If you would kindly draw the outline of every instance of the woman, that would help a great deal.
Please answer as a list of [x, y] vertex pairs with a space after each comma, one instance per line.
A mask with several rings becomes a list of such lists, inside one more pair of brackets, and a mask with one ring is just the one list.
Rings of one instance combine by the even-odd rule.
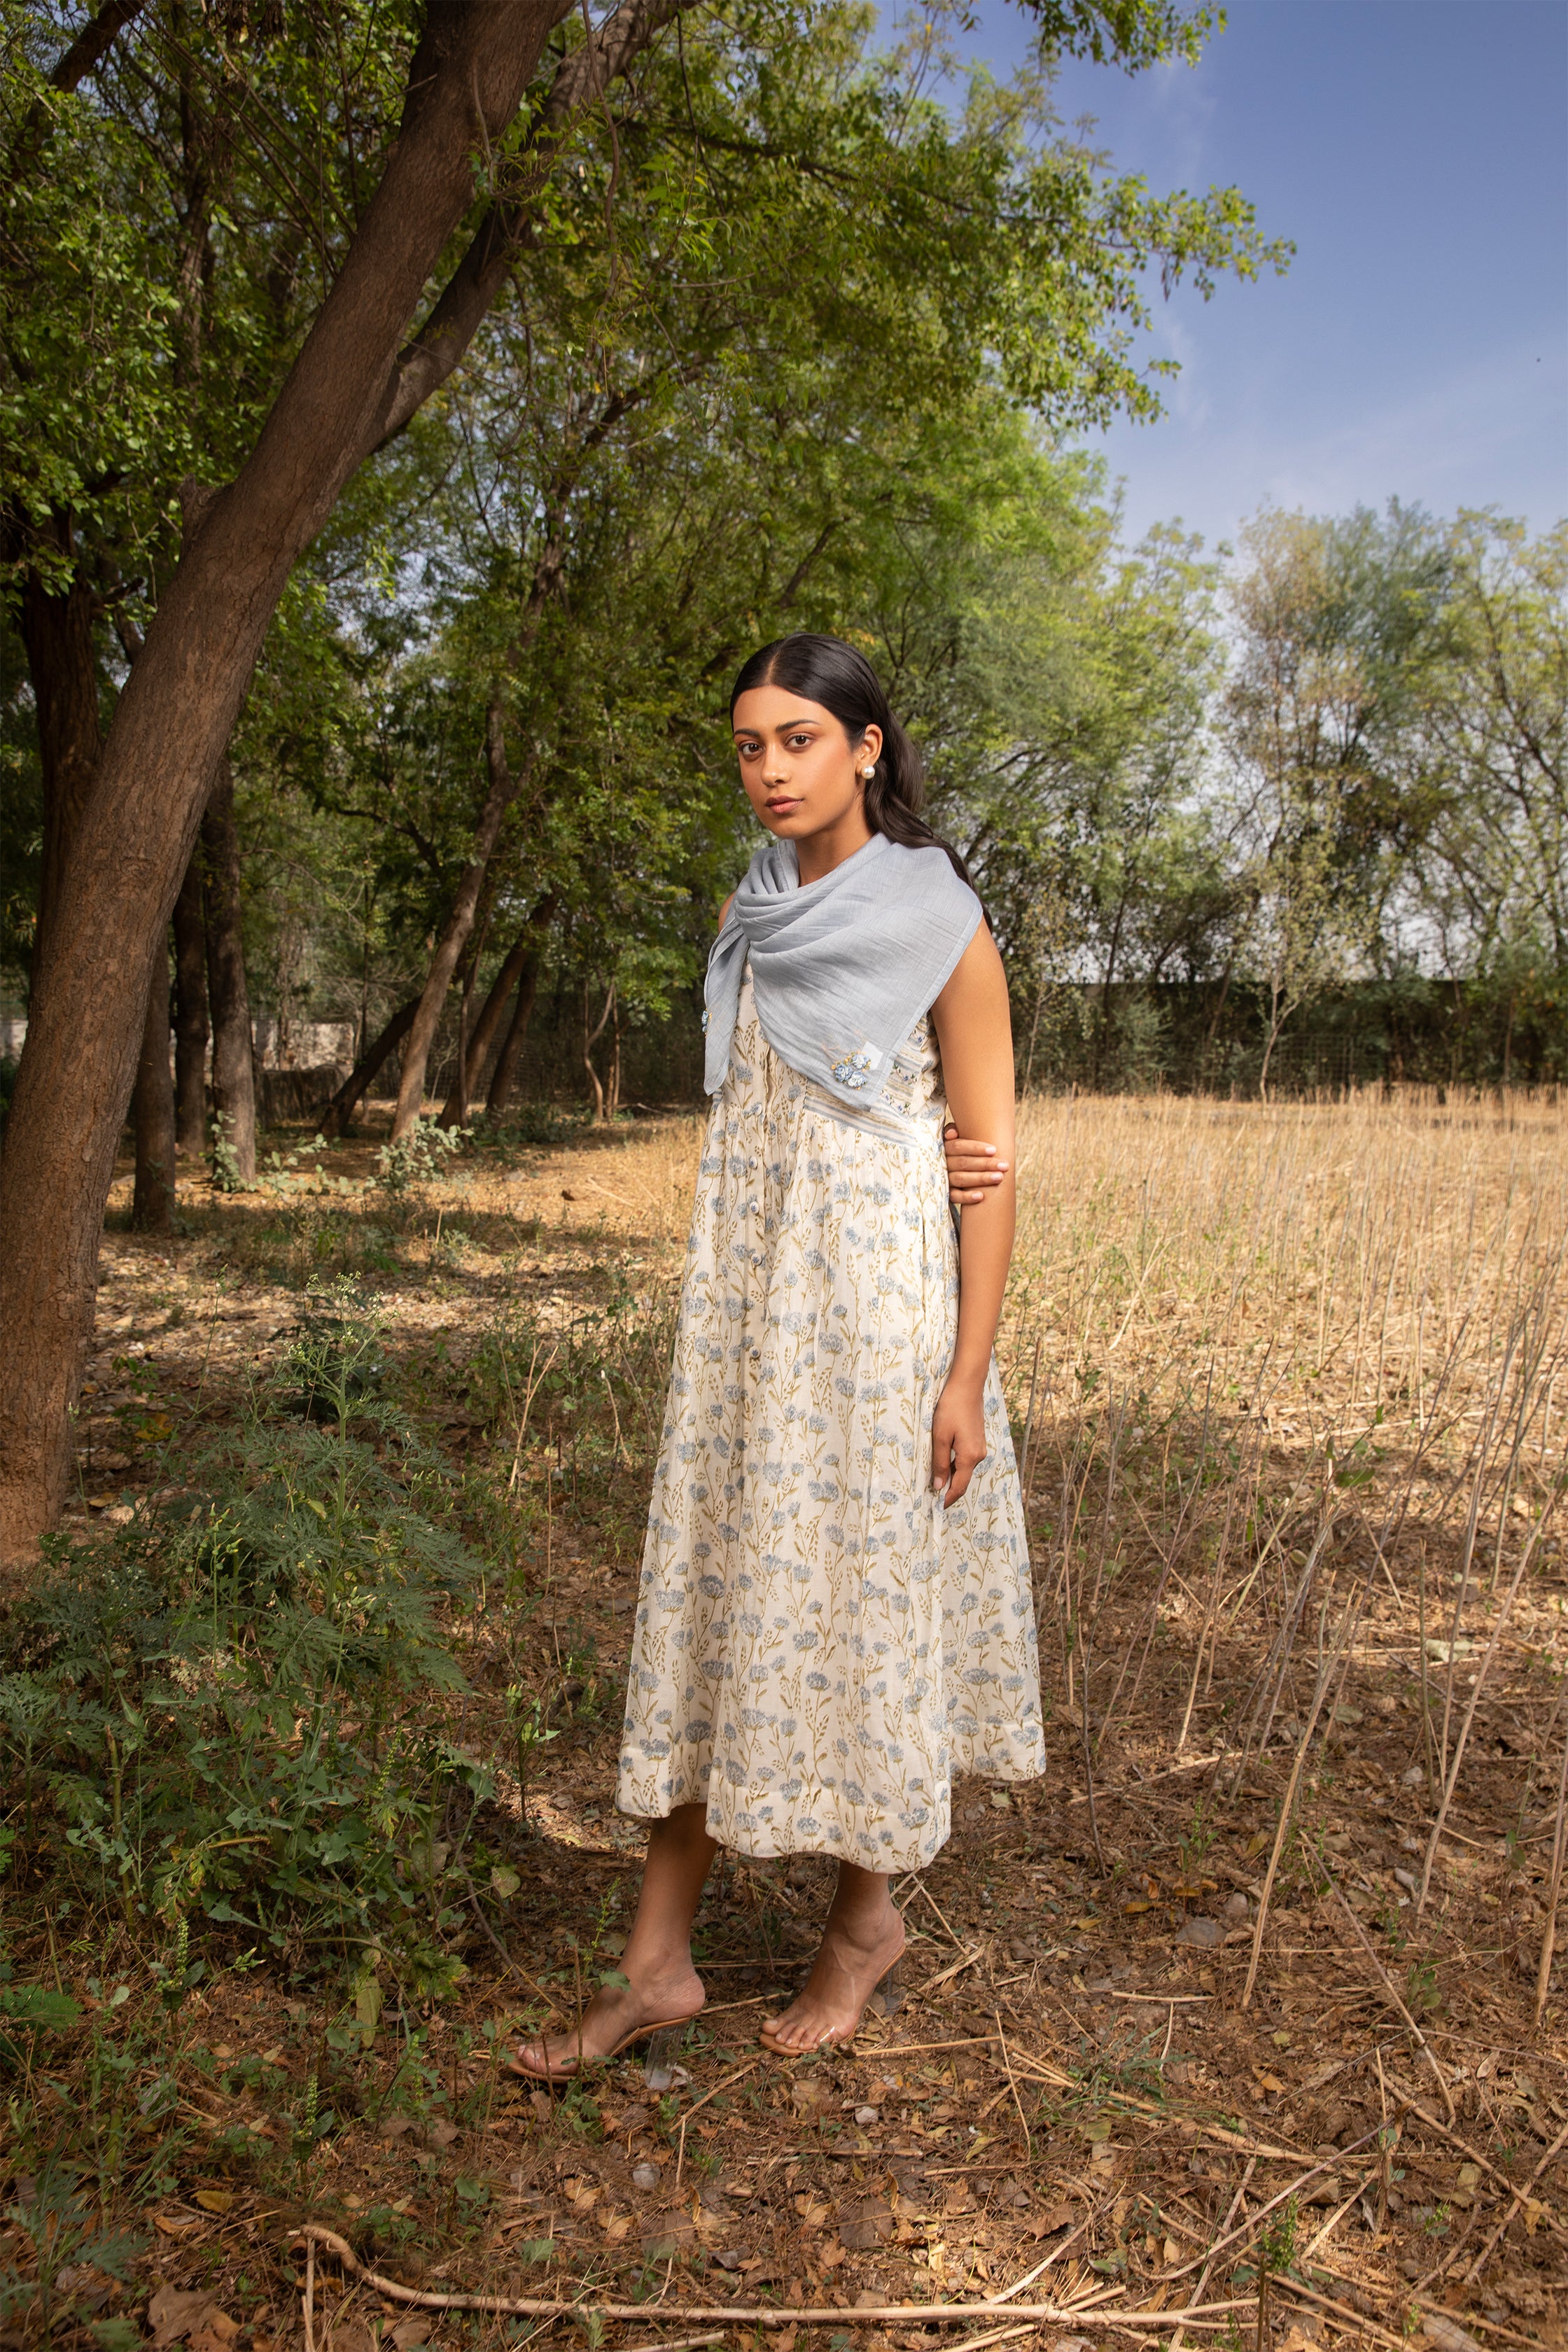
[[[863, 656], [835, 638], [801, 634], [763, 647], [742, 669], [731, 707], [741, 777], [755, 815], [773, 835], [724, 908], [707, 977], [707, 1090], [716, 1097], [704, 1150], [634, 1638], [617, 1804], [651, 1825], [641, 1896], [616, 1982], [601, 1990], [568, 2036], [522, 2044], [517, 2071], [554, 2080], [698, 2013], [705, 1995], [689, 1954], [690, 1925], [715, 1853], [833, 1854], [838, 1883], [808, 1983], [761, 2038], [791, 2057], [847, 2039], [905, 1944], [889, 1878], [927, 1864], [948, 1836], [952, 1775], [1030, 1779], [1045, 1765], [1031, 1587], [1016, 1471], [993, 1351], [1014, 1231], [1012, 1047], [1003, 966], [961, 864], [921, 819], [921, 767]], [[948, 1109], [963, 1131], [997, 1144], [955, 1239], [942, 1153]]]

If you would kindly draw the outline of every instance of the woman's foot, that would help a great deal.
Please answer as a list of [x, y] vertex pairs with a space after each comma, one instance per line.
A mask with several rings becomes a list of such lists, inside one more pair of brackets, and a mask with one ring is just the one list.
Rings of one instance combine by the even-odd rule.
[[759, 2034], [765, 2046], [787, 2056], [799, 2056], [853, 2037], [870, 1995], [899, 1962], [905, 1946], [905, 1933], [901, 1915], [890, 1900], [886, 1879], [842, 1864], [839, 1884], [810, 1977], [804, 1990], [778, 2019], [764, 2021]]
[[706, 1995], [702, 1984], [689, 1958], [620, 1985], [601, 1986], [575, 2026], [538, 2036], [517, 2045], [510, 2071], [534, 2080], [569, 2080], [583, 2067], [606, 2059], [656, 2027], [689, 2020], [701, 2010]]

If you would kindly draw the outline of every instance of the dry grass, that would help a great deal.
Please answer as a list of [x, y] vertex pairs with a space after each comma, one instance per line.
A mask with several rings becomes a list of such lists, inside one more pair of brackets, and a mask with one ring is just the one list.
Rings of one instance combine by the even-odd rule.
[[[1002, 1801], [961, 1790], [951, 1843], [923, 1882], [899, 1890], [914, 1935], [915, 1994], [898, 2019], [868, 2021], [857, 2050], [795, 2070], [759, 2063], [680, 2128], [686, 2107], [754, 2058], [753, 2020], [807, 1951], [826, 1889], [817, 1863], [731, 1868], [700, 1922], [714, 2006], [687, 2056], [693, 2085], [660, 2105], [630, 2061], [562, 2105], [500, 2090], [479, 2028], [564, 2007], [626, 1923], [634, 1843], [611, 1816], [615, 1709], [666, 1340], [701, 1129], [691, 1118], [467, 1163], [391, 1234], [374, 1202], [191, 1200], [188, 1235], [170, 1249], [112, 1236], [100, 1417], [108, 1433], [127, 1344], [148, 1344], [166, 1418], [230, 1410], [310, 1273], [350, 1265], [381, 1292], [391, 1352], [412, 1367], [479, 1540], [515, 1563], [506, 1598], [454, 1631], [473, 1686], [462, 1737], [505, 1760], [500, 1687], [525, 1673], [549, 1704], [590, 1656], [611, 1719], [571, 1719], [539, 1760], [530, 1811], [485, 1827], [521, 1879], [493, 1942], [452, 1927], [472, 1975], [458, 2004], [419, 2026], [426, 2063], [445, 2050], [455, 2141], [345, 2122], [305, 2189], [226, 2157], [237, 2205], [221, 2225], [182, 2191], [153, 2274], [255, 2294], [254, 2352], [300, 2338], [278, 2233], [310, 2211], [415, 2276], [532, 2294], [548, 2273], [589, 2300], [648, 2299], [650, 2325], [717, 2300], [803, 2305], [986, 2294], [1051, 2258], [1036, 2294], [1100, 2309], [1231, 2299], [1249, 2344], [1396, 2339], [1439, 2305], [1490, 2344], [1560, 2346], [1568, 2225], [1560, 2165], [1568, 2110], [1562, 1969], [1543, 1972], [1562, 1815], [1567, 1117], [1556, 1109], [1410, 1098], [1268, 1108], [1173, 1100], [1033, 1102], [1022, 1118], [1020, 1240], [1000, 1350], [1027, 1489], [1052, 1752], [1047, 1782]], [[342, 1993], [218, 1977], [188, 2029], [303, 2073]], [[516, 1424], [531, 1351], [561, 1347], [575, 1364], [573, 1391]], [[1275, 2228], [1274, 2330], [1257, 2322], [1255, 2263]], [[460, 2229], [459, 2174], [490, 2200]], [[377, 2082], [396, 2062], [378, 2047], [358, 2063]], [[332, 1157], [351, 1175], [369, 1165], [363, 1144]]]

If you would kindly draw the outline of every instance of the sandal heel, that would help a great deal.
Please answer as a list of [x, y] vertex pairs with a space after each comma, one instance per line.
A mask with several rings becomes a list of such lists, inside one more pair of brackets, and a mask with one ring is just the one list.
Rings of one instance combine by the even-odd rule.
[[680, 2069], [678, 2064], [679, 2054], [686, 2043], [690, 2028], [690, 2020], [685, 2020], [660, 2028], [649, 2036], [644, 2069], [645, 2084], [651, 2091], [662, 2093], [671, 2088]]

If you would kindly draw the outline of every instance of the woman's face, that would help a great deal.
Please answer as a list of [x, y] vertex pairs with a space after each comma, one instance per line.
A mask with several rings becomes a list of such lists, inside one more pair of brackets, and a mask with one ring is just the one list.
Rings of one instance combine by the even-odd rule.
[[873, 724], [858, 743], [851, 745], [843, 723], [824, 707], [776, 686], [763, 686], [742, 694], [734, 708], [733, 730], [742, 783], [757, 817], [774, 835], [797, 841], [831, 831], [858, 813], [864, 787], [863, 768], [875, 764], [882, 747], [881, 730]]

